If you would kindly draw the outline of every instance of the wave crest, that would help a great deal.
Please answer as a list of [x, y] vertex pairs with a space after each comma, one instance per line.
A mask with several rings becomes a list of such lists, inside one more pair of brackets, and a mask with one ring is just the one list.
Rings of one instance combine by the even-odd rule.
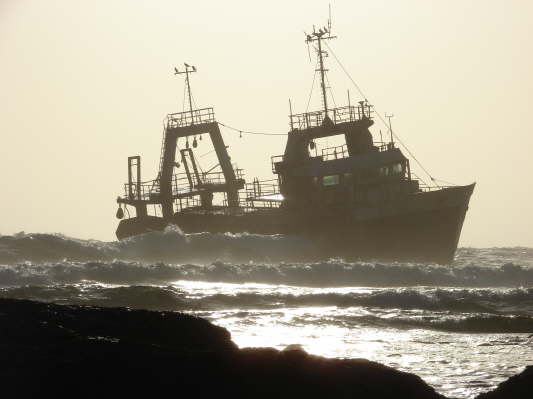
[[214, 262], [208, 265], [200, 265], [188, 263], [178, 265], [162, 263], [146, 264], [138, 262], [115, 261], [109, 262], [55, 262], [36, 264], [28, 262], [11, 265], [0, 265], [0, 286], [29, 285], [41, 285], [61, 283], [74, 283], [86, 280], [114, 284], [138, 284], [142, 283], [161, 284], [179, 280], [192, 280], [213, 282], [278, 284], [298, 286], [321, 287], [342, 287], [367, 286], [371, 287], [432, 286], [467, 287], [512, 287], [533, 286], [533, 269], [510, 264], [492, 268], [476, 266], [462, 267], [458, 266], [450, 267], [430, 265], [354, 263], [332, 260], [327, 262], [305, 263], [251, 263], [241, 264], [221, 262]]
[[318, 255], [312, 243], [303, 238], [279, 235], [263, 235], [244, 233], [235, 234], [229, 233], [205, 233], [185, 234], [172, 226], [161, 232], [152, 232], [129, 238], [121, 241], [105, 242], [94, 240], [81, 240], [58, 234], [31, 234], [21, 233], [11, 236], [0, 236], [0, 263], [11, 264], [28, 261], [33, 262], [86, 261], [110, 261], [115, 259], [128, 261], [180, 263], [185, 262], [208, 263], [218, 260], [233, 262], [245, 262], [250, 260], [271, 261], [316, 259]]

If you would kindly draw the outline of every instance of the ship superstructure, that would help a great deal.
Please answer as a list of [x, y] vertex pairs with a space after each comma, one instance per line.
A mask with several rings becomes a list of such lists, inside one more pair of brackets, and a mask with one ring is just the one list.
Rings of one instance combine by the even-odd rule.
[[[426, 187], [412, 174], [409, 160], [395, 144], [390, 126], [390, 142], [374, 141], [369, 129], [374, 123], [374, 108], [365, 100], [339, 107], [329, 107], [326, 89], [326, 76], [324, 42], [333, 38], [330, 25], [306, 35], [306, 40], [317, 52], [317, 71], [320, 75], [322, 109], [293, 115], [291, 108], [286, 147], [283, 155], [272, 157], [272, 170], [277, 178], [266, 181], [255, 179], [247, 183], [241, 169], [233, 165], [212, 108], [194, 108], [192, 103], [189, 75], [197, 69], [186, 64], [183, 71], [175, 70], [175, 74], [184, 74], [189, 102], [189, 110], [168, 115], [166, 121], [158, 177], [152, 181], [142, 182], [139, 156], [128, 157], [128, 181], [125, 186], [125, 195], [116, 199], [120, 206], [117, 216], [123, 217], [122, 206], [134, 206], [137, 215], [120, 221], [116, 235], [120, 239], [154, 230], [161, 230], [170, 224], [176, 224], [185, 232], [248, 232], [252, 233], [304, 235], [314, 240], [327, 252], [341, 256], [395, 260], [416, 260], [446, 263], [453, 259], [474, 185], [446, 187]], [[202, 170], [194, 153], [197, 143], [203, 137], [210, 139], [219, 162], [207, 171]], [[344, 137], [344, 144], [318, 150], [316, 140], [340, 135]], [[216, 194], [222, 195], [222, 201], [212, 201]], [[149, 208], [156, 210], [149, 215]]]

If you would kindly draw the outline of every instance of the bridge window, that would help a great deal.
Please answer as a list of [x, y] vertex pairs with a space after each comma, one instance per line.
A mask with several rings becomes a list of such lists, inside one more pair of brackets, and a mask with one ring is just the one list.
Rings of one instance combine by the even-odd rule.
[[395, 175], [399, 175], [403, 174], [403, 167], [402, 163], [396, 163], [391, 166], [391, 174]]
[[403, 165], [400, 161], [399, 163], [395, 163], [391, 165], [385, 166], [383, 166], [378, 169], [379, 175], [380, 177], [392, 176], [397, 175], [395, 176], [403, 175], [404, 170]]
[[323, 176], [322, 178], [322, 182], [323, 186], [329, 186], [338, 185], [339, 183], [339, 175], [331, 175], [329, 176]]

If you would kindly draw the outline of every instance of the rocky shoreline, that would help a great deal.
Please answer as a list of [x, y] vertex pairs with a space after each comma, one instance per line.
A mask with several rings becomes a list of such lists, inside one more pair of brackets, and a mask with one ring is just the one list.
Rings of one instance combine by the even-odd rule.
[[[363, 359], [329, 359], [308, 354], [297, 348], [280, 351], [269, 348], [252, 348], [240, 349], [233, 343], [229, 332], [203, 319], [182, 313], [60, 305], [12, 299], [0, 299], [0, 351], [2, 358], [0, 369], [0, 386], [2, 392], [12, 392], [7, 397], [36, 397], [44, 394], [59, 397], [69, 396], [77, 397], [147, 395], [151, 397], [191, 395], [198, 397], [265, 398], [444, 398], [417, 376]], [[533, 367], [529, 366], [525, 371], [501, 384], [496, 390], [479, 395], [477, 399], [521, 398], [533, 397]]]

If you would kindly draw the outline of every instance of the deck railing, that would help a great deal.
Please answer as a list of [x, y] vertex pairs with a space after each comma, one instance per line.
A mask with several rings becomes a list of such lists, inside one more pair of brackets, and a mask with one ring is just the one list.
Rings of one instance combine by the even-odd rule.
[[[367, 103], [363, 103], [356, 106], [352, 105], [328, 110], [327, 115], [331, 121], [335, 124], [358, 121], [364, 119], [371, 119], [373, 112], [373, 106]], [[296, 114], [289, 115], [291, 129], [296, 130], [304, 130], [313, 127], [322, 126], [326, 117], [326, 112], [323, 110]]]
[[124, 199], [135, 201], [141, 200], [142, 201], [149, 201], [154, 199], [159, 196], [160, 192], [159, 181], [157, 179], [150, 181], [142, 182], [138, 185], [137, 182], [132, 182], [132, 184], [124, 183]]
[[215, 122], [214, 111], [212, 107], [207, 108], [199, 109], [194, 110], [171, 114], [167, 115], [167, 128], [174, 128]]
[[325, 161], [336, 159], [345, 158], [349, 156], [348, 149], [346, 144], [342, 144], [344, 145], [338, 146], [330, 147], [322, 149], [321, 154], [322, 159]]
[[[186, 173], [177, 173], [172, 176], [172, 196], [183, 196], [194, 191], [200, 190], [202, 185], [221, 185], [226, 183], [223, 172], [215, 172], [201, 173], [199, 181], [194, 174], [190, 175], [192, 183], [192, 187], [188, 177]], [[133, 181], [131, 185], [127, 183], [124, 184], [124, 199], [135, 201], [139, 200], [144, 201], [158, 202], [160, 198], [160, 183], [159, 179], [138, 183]], [[244, 175], [243, 170], [239, 168], [234, 168], [235, 174], [237, 179], [243, 179]]]

